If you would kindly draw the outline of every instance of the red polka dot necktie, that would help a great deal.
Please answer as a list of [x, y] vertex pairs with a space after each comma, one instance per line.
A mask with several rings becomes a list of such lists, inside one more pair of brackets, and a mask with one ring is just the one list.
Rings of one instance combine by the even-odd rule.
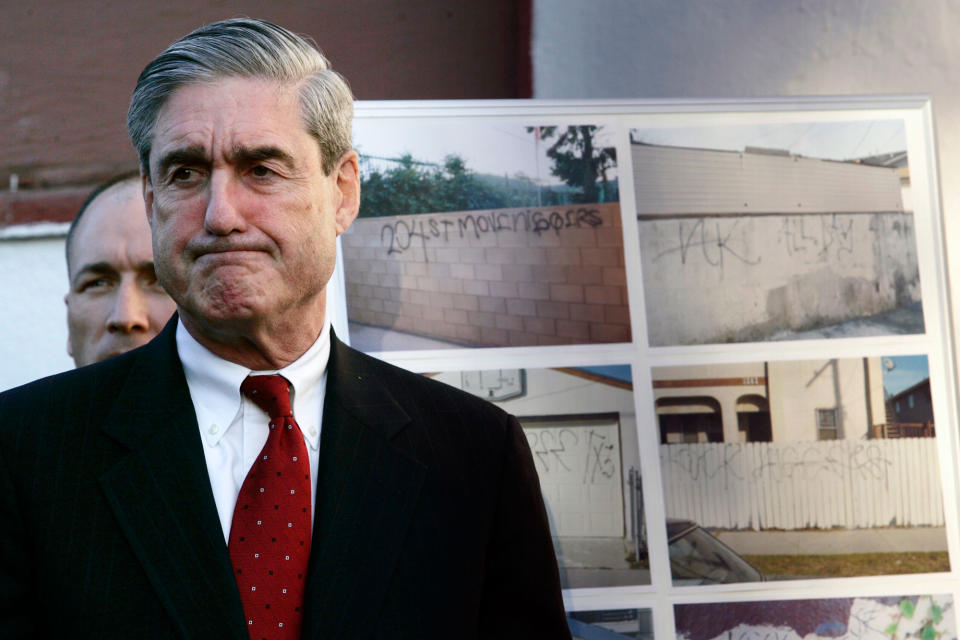
[[228, 547], [247, 622], [251, 640], [293, 640], [299, 638], [302, 618], [303, 597], [311, 537], [311, 491], [309, 463], [304, 438], [292, 415], [289, 382], [280, 375], [248, 376], [241, 385], [241, 392], [269, 415], [269, 434], [265, 445], [247, 475], [241, 488], [233, 517]]

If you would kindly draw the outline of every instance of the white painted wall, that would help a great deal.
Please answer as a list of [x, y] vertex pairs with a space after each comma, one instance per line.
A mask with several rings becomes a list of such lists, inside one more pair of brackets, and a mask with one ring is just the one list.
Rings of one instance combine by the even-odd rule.
[[769, 362], [768, 367], [771, 421], [774, 442], [804, 443], [818, 440], [816, 409], [839, 409], [841, 426], [840, 437], [849, 440], [867, 440], [870, 425], [884, 422], [884, 411], [881, 358], [877, 357], [866, 358], [869, 383], [865, 378], [864, 359], [852, 358]]
[[68, 288], [62, 236], [37, 239], [0, 239], [0, 333], [4, 337], [0, 341], [0, 390], [11, 388], [40, 377], [72, 368], [74, 363], [67, 354], [66, 308], [62, 299]]
[[[717, 400], [721, 407], [725, 443], [741, 442], [742, 435], [737, 426], [738, 400], [749, 394], [768, 398], [773, 440], [777, 444], [814, 442], [818, 439], [816, 409], [840, 409], [842, 426], [841, 437], [850, 440], [866, 440], [870, 424], [884, 423], [884, 399], [881, 357], [861, 358], [817, 359], [769, 362], [765, 370], [763, 363], [731, 363], [707, 365], [656, 367], [652, 374], [655, 382], [682, 381], [704, 381], [703, 386], [687, 385], [668, 386], [661, 385], [654, 389], [654, 399], [685, 397], [709, 397]], [[658, 408], [658, 414], [685, 411], [678, 407]], [[761, 381], [766, 375], [766, 384], [748, 384], [754, 379]], [[708, 385], [710, 380], [726, 382], [721, 385]]]
[[[872, 214], [823, 214], [796, 216], [671, 217], [638, 221], [649, 342], [651, 346], [759, 341], [772, 339], [784, 332], [810, 330], [886, 312], [920, 300], [920, 281], [913, 218], [907, 213], [876, 213]], [[917, 310], [915, 324], [922, 326]]]
[[946, 0], [845, 2], [830, 0], [728, 0], [720, 3], [697, 0], [604, 0], [596, 3], [577, 0], [534, 0], [533, 41], [534, 96], [540, 98], [724, 98], [808, 95], [856, 95], [931, 94], [936, 129], [947, 258], [955, 300], [960, 292], [960, 254], [960, 227], [960, 37], [960, 4]]

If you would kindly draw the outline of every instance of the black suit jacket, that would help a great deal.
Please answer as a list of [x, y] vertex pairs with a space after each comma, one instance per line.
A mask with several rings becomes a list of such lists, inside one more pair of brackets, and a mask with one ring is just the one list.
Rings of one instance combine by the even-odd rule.
[[[367, 357], [333, 338], [322, 427], [314, 530], [302, 638], [568, 638], [555, 560], [538, 481], [527, 443], [517, 421], [494, 406], [452, 388]], [[154, 341], [142, 348], [103, 363], [61, 374], [0, 394], [0, 638], [247, 638], [247, 629], [208, 478], [196, 419], [176, 349], [172, 322]]]

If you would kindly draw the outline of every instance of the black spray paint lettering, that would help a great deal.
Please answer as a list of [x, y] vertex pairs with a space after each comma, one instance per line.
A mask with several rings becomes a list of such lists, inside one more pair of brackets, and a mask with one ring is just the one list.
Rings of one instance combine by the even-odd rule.
[[[582, 466], [583, 472], [580, 482], [585, 485], [591, 485], [614, 477], [617, 468], [614, 459], [615, 447], [603, 433], [590, 429], [585, 437], [584, 448], [577, 448], [581, 443], [581, 436], [573, 429], [565, 428], [558, 431], [551, 429], [532, 429], [524, 431], [534, 454], [538, 472], [543, 475], [574, 472], [573, 466]], [[582, 465], [576, 465], [573, 457], [583, 455]]]
[[473, 213], [462, 215], [453, 220], [433, 217], [408, 220], [403, 218], [382, 225], [380, 236], [381, 246], [387, 248], [387, 254], [402, 254], [413, 246], [415, 240], [424, 250], [429, 242], [448, 243], [452, 232], [459, 239], [471, 237], [477, 239], [489, 233], [525, 233], [532, 232], [538, 235], [551, 231], [559, 235], [563, 230], [603, 226], [603, 222], [598, 209], [579, 207], [560, 211], [526, 210], [512, 213], [496, 212]]
[[606, 436], [591, 429], [588, 438], [588, 444], [587, 463], [584, 476], [584, 484], [594, 484], [598, 473], [606, 478], [611, 478], [614, 474], [616, 468], [611, 456], [615, 445], [606, 443]]
[[[854, 217], [835, 214], [816, 216], [816, 222], [811, 230], [810, 216], [789, 216], [782, 220], [782, 239], [790, 256], [806, 256], [813, 260], [824, 262], [830, 259], [838, 259], [854, 252]], [[875, 231], [871, 223], [870, 231]]]
[[525, 431], [532, 451], [537, 457], [545, 473], [571, 470], [561, 454], [566, 454], [569, 447], [574, 447], [579, 443], [579, 439], [575, 432], [569, 429], [562, 429], [556, 436], [552, 430]]
[[738, 459], [741, 453], [741, 447], [734, 443], [726, 443], [721, 447], [694, 448], [683, 446], [673, 446], [669, 447], [670, 456], [668, 462], [679, 467], [685, 471], [693, 481], [698, 481], [701, 477], [713, 480], [719, 478], [723, 483], [724, 488], [730, 488], [730, 480], [742, 481], [743, 477], [739, 470]]
[[[847, 447], [836, 445], [831, 447], [792, 445], [767, 447], [763, 463], [749, 470], [754, 480], [769, 480], [775, 483], [789, 482], [796, 479], [813, 480], [821, 474], [831, 474], [842, 478], [848, 475], [879, 482], [886, 485], [889, 479], [889, 471], [893, 464], [876, 445], [857, 444]], [[666, 463], [682, 470], [695, 482], [703, 478], [722, 480], [725, 487], [734, 482], [743, 480], [742, 467], [737, 461], [743, 446], [736, 443], [726, 443], [721, 447], [716, 446], [702, 447], [683, 445], [668, 445]]]
[[667, 247], [657, 253], [653, 259], [654, 263], [669, 255], [679, 254], [681, 263], [685, 265], [692, 258], [691, 251], [698, 249], [698, 253], [707, 264], [722, 269], [726, 258], [751, 266], [761, 263], [761, 258], [751, 258], [747, 248], [739, 246], [742, 242], [737, 243], [733, 237], [740, 220], [731, 221], [718, 218], [699, 218], [693, 221], [683, 220], [677, 221], [677, 243]]

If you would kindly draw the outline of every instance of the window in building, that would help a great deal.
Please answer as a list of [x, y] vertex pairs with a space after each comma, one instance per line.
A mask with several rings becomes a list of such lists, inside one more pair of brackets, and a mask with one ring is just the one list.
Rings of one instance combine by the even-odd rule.
[[914, 397], [911, 393], [908, 397], [908, 402], [909, 408], [913, 409], [915, 405], [914, 401]]
[[656, 400], [656, 406], [661, 434], [661, 444], [720, 442], [724, 442], [721, 409], [719, 402], [713, 397], [662, 397]]
[[818, 440], [835, 440], [839, 438], [838, 419], [838, 409], [816, 409], [817, 418]]
[[754, 394], [749, 394], [737, 398], [737, 414], [738, 434], [741, 442], [772, 442], [772, 428], [768, 401], [764, 397]]

